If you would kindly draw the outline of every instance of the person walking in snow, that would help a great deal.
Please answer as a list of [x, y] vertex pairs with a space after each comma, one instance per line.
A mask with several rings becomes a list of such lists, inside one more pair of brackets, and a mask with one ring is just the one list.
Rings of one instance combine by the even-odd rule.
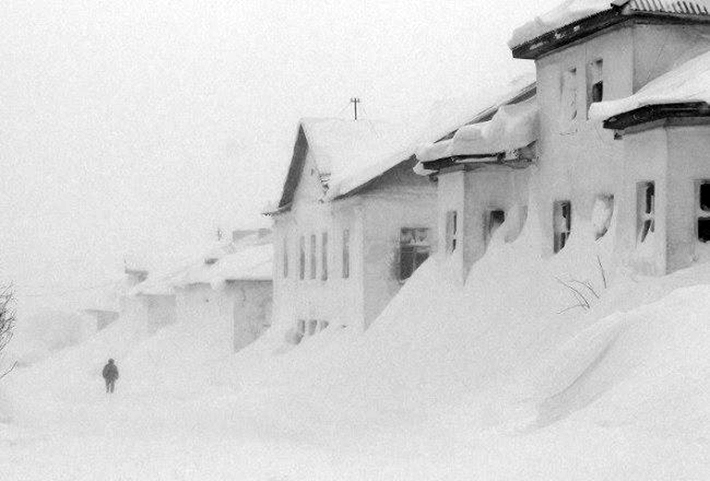
[[119, 376], [118, 370], [116, 365], [113, 359], [109, 359], [107, 364], [104, 367], [102, 373], [104, 379], [106, 383], [106, 393], [113, 393], [115, 388], [115, 383]]

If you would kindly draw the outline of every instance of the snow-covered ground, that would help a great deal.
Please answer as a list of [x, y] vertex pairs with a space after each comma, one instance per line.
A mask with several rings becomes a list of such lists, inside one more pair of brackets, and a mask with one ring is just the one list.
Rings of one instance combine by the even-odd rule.
[[[278, 326], [236, 356], [212, 350], [210, 326], [177, 323], [152, 335], [126, 318], [85, 342], [54, 355], [48, 361], [18, 370], [2, 382], [2, 404], [11, 422], [0, 430], [0, 473], [8, 480], [453, 480], [474, 479], [547, 480], [695, 480], [710, 479], [710, 268], [702, 265], [660, 279], [633, 276], [609, 257], [614, 228], [597, 242], [591, 226], [579, 226], [561, 254], [545, 260], [537, 255], [538, 233], [532, 221], [514, 243], [504, 244], [505, 229], [500, 228], [487, 255], [473, 268], [465, 287], [451, 280], [445, 261], [435, 256], [416, 273], [366, 334], [331, 327], [294, 348], [284, 342], [286, 328]], [[105, 396], [99, 370], [108, 357], [116, 358], [121, 374], [115, 396]], [[563, 284], [577, 287], [591, 308], [576, 307], [575, 293]]]

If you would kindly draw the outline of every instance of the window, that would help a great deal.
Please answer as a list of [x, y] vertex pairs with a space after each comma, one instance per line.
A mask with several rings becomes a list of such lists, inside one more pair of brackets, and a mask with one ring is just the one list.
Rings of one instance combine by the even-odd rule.
[[698, 196], [698, 216], [697, 231], [698, 239], [702, 242], [710, 242], [710, 180], [701, 180], [697, 188]]
[[321, 279], [325, 281], [328, 279], [328, 233], [323, 231], [322, 235], [321, 250]]
[[317, 320], [309, 320], [308, 325], [308, 335], [311, 336], [315, 334], [317, 330], [318, 322]]
[[322, 331], [328, 328], [329, 326], [329, 322], [327, 321], [320, 321], [319, 323], [318, 330], [321, 331]]
[[505, 212], [502, 210], [493, 210], [488, 213], [486, 221], [486, 237], [487, 241], [490, 241], [496, 231], [505, 221]]
[[315, 279], [317, 271], [316, 266], [317, 260], [316, 253], [317, 249], [316, 242], [316, 235], [312, 234], [310, 237], [310, 279]]
[[343, 230], [342, 258], [342, 278], [349, 278], [350, 274], [350, 234], [348, 229]]
[[299, 246], [299, 276], [301, 280], [305, 280], [305, 240], [304, 236], [301, 236]]
[[575, 120], [577, 116], [577, 72], [576, 68], [572, 68], [564, 72], [562, 79], [561, 94], [561, 110], [563, 114], [563, 121], [567, 122]]
[[289, 269], [288, 243], [288, 241], [286, 235], [283, 240], [283, 260], [282, 258], [283, 264], [283, 277], [288, 279]]
[[603, 99], [603, 93], [604, 89], [603, 82], [603, 60], [599, 59], [588, 64], [587, 71], [587, 113], [592, 103], [601, 102]]
[[603, 237], [608, 231], [614, 211], [614, 195], [606, 194], [597, 197], [592, 212], [592, 224], [595, 232], [595, 236], [597, 240]]
[[638, 242], [644, 242], [649, 235], [655, 231], [655, 186], [654, 182], [642, 182], [637, 185], [637, 194]]
[[446, 213], [446, 253], [452, 253], [456, 250], [458, 241], [458, 215], [457, 211], [453, 210]]
[[564, 248], [571, 232], [571, 203], [568, 201], [558, 201], [554, 203], [553, 212], [554, 247], [554, 252], [556, 253]]
[[297, 321], [297, 333], [299, 334], [301, 338], [305, 335], [306, 329], [306, 321], [301, 319]]
[[402, 228], [400, 232], [400, 280], [407, 280], [414, 272], [429, 256], [430, 248], [428, 237], [429, 229], [425, 228]]

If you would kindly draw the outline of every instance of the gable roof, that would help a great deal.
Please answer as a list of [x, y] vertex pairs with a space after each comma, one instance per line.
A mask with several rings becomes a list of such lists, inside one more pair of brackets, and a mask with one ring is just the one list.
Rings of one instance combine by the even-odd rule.
[[710, 22], [710, 0], [566, 0], [555, 8], [515, 29], [508, 43], [513, 52], [513, 57], [531, 59], [536, 58], [550, 51], [608, 27], [635, 18], [655, 19], [659, 21], [690, 22]]
[[[606, 128], [620, 128], [661, 118], [677, 116], [707, 116], [710, 110], [710, 50], [689, 60], [677, 67], [653, 80], [632, 95], [621, 99], [594, 103], [590, 108], [590, 119], [603, 120]], [[654, 108], [663, 106], [669, 107], [664, 109]]]
[[[299, 121], [291, 162], [276, 213], [290, 209], [297, 187], [302, 175], [307, 155], [310, 153], [317, 169], [323, 192], [324, 198], [331, 199], [345, 195], [373, 178], [383, 174], [383, 160], [392, 158], [408, 144], [409, 134], [402, 127], [385, 122], [368, 120], [349, 120], [337, 118], [304, 118]], [[407, 158], [401, 158], [395, 164], [403, 163]]]

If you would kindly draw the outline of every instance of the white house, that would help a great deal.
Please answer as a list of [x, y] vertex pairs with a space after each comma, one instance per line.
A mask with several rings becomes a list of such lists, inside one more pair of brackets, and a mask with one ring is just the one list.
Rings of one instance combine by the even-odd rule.
[[538, 137], [538, 114], [535, 82], [523, 81], [521, 86], [514, 87], [455, 131], [432, 143], [422, 145], [417, 151], [417, 172], [437, 179], [438, 242], [459, 278], [463, 281], [474, 262], [482, 257], [493, 234], [505, 222], [509, 227], [506, 235], [513, 239], [520, 231], [527, 217], [529, 168], [536, 160], [536, 145]]
[[237, 240], [214, 248], [198, 263], [187, 268], [170, 283], [175, 295], [177, 322], [203, 324], [213, 335], [209, 338], [216, 352], [221, 351], [226, 353], [238, 351], [258, 338], [271, 325], [272, 297], [272, 268], [273, 249], [271, 235], [267, 229], [241, 236]]
[[406, 149], [408, 138], [399, 130], [387, 124], [365, 120], [321, 119], [304, 119], [299, 122], [290, 166], [277, 208], [267, 214], [273, 217], [275, 234], [274, 291], [275, 320], [297, 328], [300, 335], [311, 335], [329, 325], [342, 325], [364, 330], [372, 323], [411, 274], [436, 249], [436, 189], [430, 181], [413, 173], [413, 151]]
[[[473, 209], [475, 232], [463, 231], [470, 254], [464, 253], [463, 269], [478, 256], [489, 225], [501, 220], [501, 213], [481, 216], [479, 211], [499, 208], [508, 217], [504, 204], [520, 206], [535, 201], [538, 222], [548, 240], [540, 246], [543, 255], [553, 255], [562, 249], [581, 221], [591, 221], [598, 211], [606, 214], [599, 223], [597, 236], [604, 236], [613, 214], [616, 220], [614, 254], [619, 262], [638, 272], [663, 275], [701, 258], [707, 241], [710, 206], [710, 146], [708, 124], [708, 79], [710, 40], [710, 0], [679, 2], [667, 0], [572, 0], [517, 29], [510, 42], [514, 57], [536, 61], [536, 100], [509, 101], [495, 107], [496, 114], [484, 125], [463, 127], [451, 140], [421, 147], [419, 171], [440, 177], [442, 237], [447, 238], [444, 213], [456, 210], [460, 197], [472, 197], [471, 206], [484, 196], [478, 210]], [[510, 168], [499, 172], [503, 160], [523, 161], [535, 166], [520, 173]], [[494, 163], [470, 156], [483, 153], [502, 138]], [[490, 182], [501, 187], [502, 199], [485, 192], [486, 176], [498, 176]], [[519, 151], [528, 140], [535, 140], [534, 151]], [[496, 115], [499, 132], [511, 127], [507, 134], [496, 137]], [[534, 195], [525, 191], [535, 183]], [[473, 173], [456, 174], [471, 167]], [[529, 128], [519, 128], [522, 120]]]

